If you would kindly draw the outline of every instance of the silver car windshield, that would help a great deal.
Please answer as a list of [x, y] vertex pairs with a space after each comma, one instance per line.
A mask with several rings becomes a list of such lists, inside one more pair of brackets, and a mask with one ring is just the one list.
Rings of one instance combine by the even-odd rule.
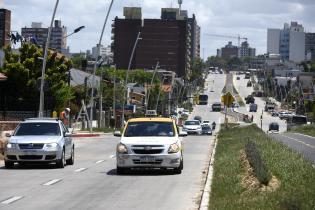
[[13, 136], [37, 135], [55, 136], [59, 136], [61, 135], [60, 128], [58, 123], [46, 123], [40, 122], [42, 123], [37, 123], [33, 122], [35, 123], [21, 123], [17, 128]]
[[175, 134], [174, 127], [172, 122], [129, 122], [128, 125], [124, 134], [125, 137], [135, 137], [160, 136], [167, 136], [171, 137], [176, 135]]

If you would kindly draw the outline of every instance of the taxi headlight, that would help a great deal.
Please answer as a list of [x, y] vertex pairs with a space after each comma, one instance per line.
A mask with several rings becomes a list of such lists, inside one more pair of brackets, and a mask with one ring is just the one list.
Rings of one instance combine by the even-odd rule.
[[173, 143], [175, 144], [171, 144], [168, 150], [168, 153], [175, 153], [179, 152], [180, 148], [177, 143]]
[[117, 153], [127, 154], [128, 153], [128, 149], [127, 148], [124, 144], [120, 143], [118, 144], [116, 149]]
[[17, 144], [13, 143], [9, 143], [5, 146], [9, 149], [13, 149], [17, 148]]

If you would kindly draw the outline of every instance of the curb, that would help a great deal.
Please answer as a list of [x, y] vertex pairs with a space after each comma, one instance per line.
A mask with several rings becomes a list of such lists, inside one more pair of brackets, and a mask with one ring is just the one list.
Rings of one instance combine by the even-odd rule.
[[206, 183], [203, 190], [202, 197], [199, 208], [197, 209], [202, 210], [208, 210], [210, 198], [211, 189], [213, 174], [214, 154], [215, 156], [216, 151], [217, 141], [217, 135], [214, 140], [214, 144], [213, 151], [211, 155], [211, 157], [207, 174]]

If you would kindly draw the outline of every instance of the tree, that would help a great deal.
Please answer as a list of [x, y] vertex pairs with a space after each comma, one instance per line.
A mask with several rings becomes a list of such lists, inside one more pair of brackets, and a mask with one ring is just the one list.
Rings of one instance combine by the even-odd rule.
[[[39, 89], [41, 74], [42, 60], [43, 54], [42, 50], [33, 44], [27, 43], [23, 43], [18, 52], [14, 52], [10, 47], [4, 48], [5, 56], [5, 62], [4, 66], [0, 71], [8, 77], [6, 93], [8, 100], [8, 107], [12, 110], [37, 110], [39, 102]], [[69, 72], [72, 65], [71, 61], [65, 58], [66, 57], [53, 51], [49, 51], [48, 53], [45, 78], [45, 87], [46, 109], [61, 111], [65, 106], [67, 101], [73, 98], [74, 91], [68, 86]], [[18, 101], [25, 101], [21, 104], [14, 103], [18, 99], [22, 99]]]

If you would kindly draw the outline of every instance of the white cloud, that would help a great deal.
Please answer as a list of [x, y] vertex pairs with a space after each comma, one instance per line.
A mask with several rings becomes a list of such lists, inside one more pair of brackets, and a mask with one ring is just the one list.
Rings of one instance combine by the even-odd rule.
[[[205, 33], [211, 33], [235, 36], [239, 34], [248, 38], [250, 46], [257, 48], [257, 53], [264, 53], [266, 50], [266, 34], [267, 28], [282, 28], [285, 22], [296, 21], [303, 24], [307, 31], [311, 31], [315, 32], [314, 14], [315, 8], [315, 0], [210, 0], [206, 0], [192, 1], [184, 0], [182, 8], [188, 10], [189, 16], [196, 15], [197, 21], [201, 28], [202, 49], [204, 48], [205, 56], [216, 53], [216, 49], [225, 45], [230, 40], [221, 38], [206, 36]], [[93, 47], [98, 41], [103, 23], [110, 0], [60, 0], [59, 6], [57, 11], [56, 18], [62, 20], [62, 24], [67, 26], [69, 33], [75, 28], [82, 25], [87, 27], [79, 33], [69, 37], [68, 43], [72, 52], [84, 51]], [[45, 26], [49, 25], [54, 5], [56, 0], [4, 0], [0, 0], [0, 6], [4, 7], [12, 11], [12, 30], [16, 30], [20, 31], [21, 27], [30, 26], [31, 22], [42, 22]], [[103, 42], [106, 45], [110, 44], [111, 30], [111, 21], [117, 16], [123, 18], [123, 6], [129, 6], [142, 7], [142, 14], [144, 18], [160, 18], [161, 7], [177, 7], [177, 0], [115, 0], [106, 29]], [[238, 39], [231, 40], [236, 44]]]

